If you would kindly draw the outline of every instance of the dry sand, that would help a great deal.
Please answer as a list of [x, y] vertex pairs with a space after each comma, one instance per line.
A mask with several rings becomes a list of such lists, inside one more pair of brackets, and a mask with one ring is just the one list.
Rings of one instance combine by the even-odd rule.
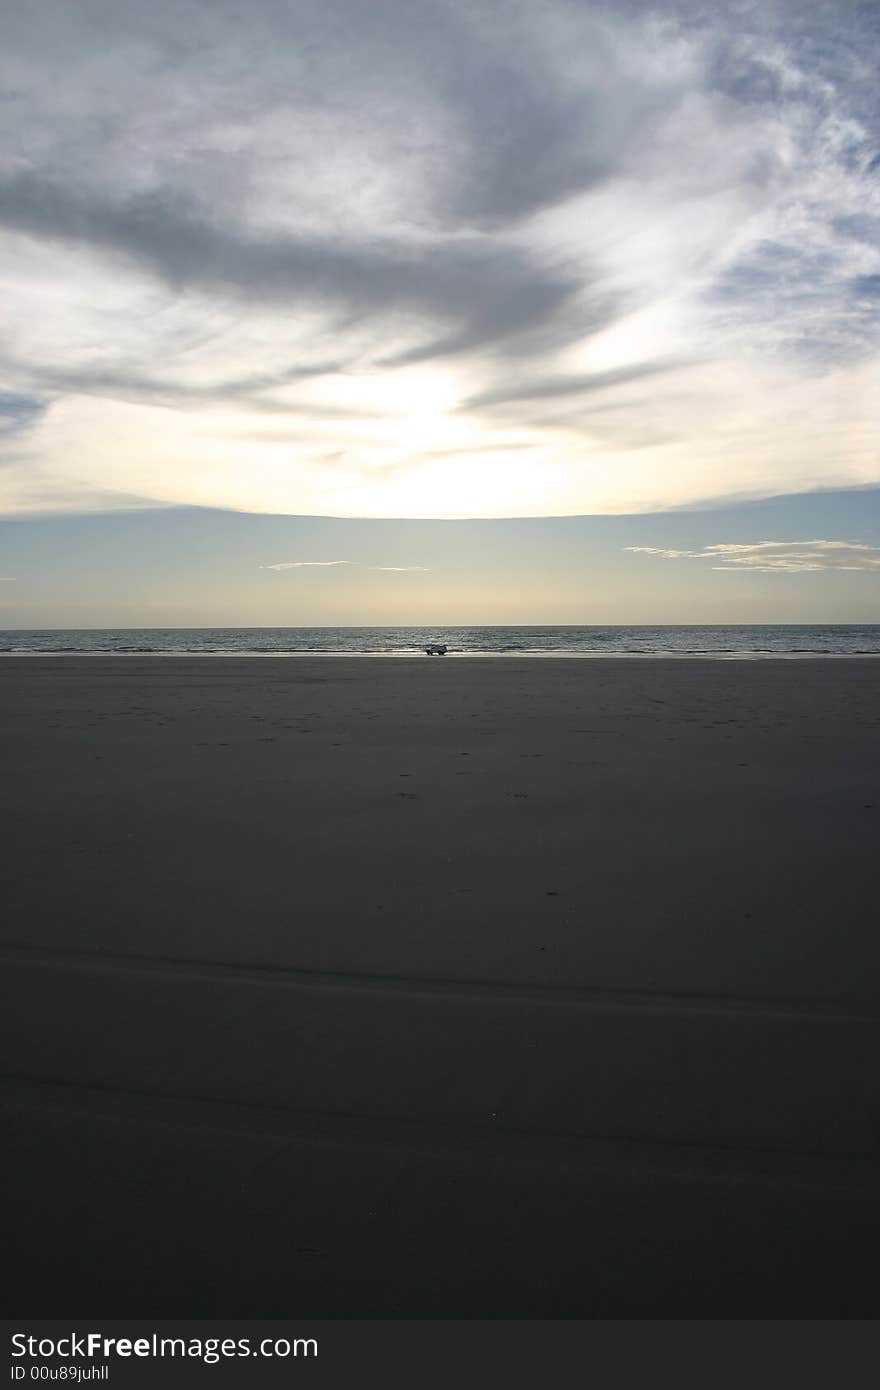
[[880, 662], [93, 658], [43, 657], [0, 661], [3, 758], [3, 1113], [8, 1124], [11, 1312], [47, 1316], [875, 1316], [880, 1183], [880, 953], [876, 907], [880, 818]]

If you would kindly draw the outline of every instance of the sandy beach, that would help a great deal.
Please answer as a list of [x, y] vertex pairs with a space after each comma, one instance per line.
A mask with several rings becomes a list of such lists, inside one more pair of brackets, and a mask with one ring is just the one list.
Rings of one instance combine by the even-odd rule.
[[880, 837], [880, 661], [462, 660], [9, 657], [1, 660], [3, 1050], [11, 1313], [60, 1316], [569, 1317], [876, 1317], [876, 1252], [880, 1228], [880, 953], [876, 913]]

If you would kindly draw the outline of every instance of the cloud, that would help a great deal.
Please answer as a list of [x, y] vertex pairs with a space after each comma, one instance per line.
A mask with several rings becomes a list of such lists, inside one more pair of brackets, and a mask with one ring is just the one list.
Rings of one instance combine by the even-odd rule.
[[521, 334], [549, 317], [576, 288], [575, 282], [532, 261], [528, 253], [469, 236], [434, 245], [390, 236], [358, 243], [341, 236], [334, 242], [304, 231], [252, 234], [212, 217], [185, 194], [157, 191], [110, 196], [50, 182], [27, 171], [0, 179], [0, 224], [10, 231], [120, 257], [151, 274], [176, 295], [195, 290], [233, 300], [266, 301], [275, 306], [304, 304], [358, 318], [368, 315], [388, 323], [395, 311], [420, 313], [426, 322], [450, 320], [456, 327], [438, 341], [409, 350], [405, 357], [446, 355]]
[[310, 561], [292, 561], [275, 563], [260, 567], [267, 570], [282, 571], [310, 567], [326, 568], [351, 564], [352, 562], [346, 560]]
[[[266, 570], [283, 571], [310, 567], [327, 568], [341, 566], [355, 565], [358, 563], [345, 560], [333, 560], [329, 561], [296, 561], [280, 562], [259, 567]], [[377, 571], [401, 573], [416, 572], [428, 572], [425, 566], [367, 566], [366, 568]]]
[[32, 428], [46, 409], [46, 402], [31, 396], [0, 391], [0, 440], [24, 433]]
[[627, 551], [658, 556], [668, 559], [695, 559], [715, 561], [711, 568], [723, 570], [747, 570], [764, 573], [790, 573], [835, 570], [880, 572], [880, 548], [865, 543], [819, 539], [800, 541], [759, 541], [751, 543], [725, 543], [710, 545], [695, 551], [639, 546], [624, 547]]
[[236, 0], [41, 1], [13, 8], [0, 54], [0, 288], [4, 320], [0, 368], [0, 515], [154, 504], [335, 516], [500, 516], [632, 511], [880, 482], [877, 422], [880, 111], [871, 56], [877, 38], [870, 6], [855, 0], [745, 0], [737, 6], [641, 0], [496, 0], [370, 0], [251, 0], [244, 28]]
[[500, 405], [521, 404], [528, 406], [532, 401], [560, 397], [583, 396], [606, 391], [610, 388], [631, 383], [672, 370], [682, 363], [658, 361], [646, 363], [636, 363], [601, 372], [579, 375], [549, 377], [542, 379], [537, 375], [480, 393], [463, 402], [462, 408], [470, 409]]

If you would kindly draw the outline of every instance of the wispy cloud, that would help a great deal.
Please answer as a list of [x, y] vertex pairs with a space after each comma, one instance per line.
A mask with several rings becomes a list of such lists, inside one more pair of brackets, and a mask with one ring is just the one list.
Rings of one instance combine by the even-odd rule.
[[309, 560], [300, 560], [296, 561], [278, 562], [260, 567], [268, 570], [281, 571], [311, 567], [326, 568], [349, 565], [353, 562], [346, 560], [331, 560], [327, 561]]
[[352, 566], [366, 568], [375, 571], [398, 573], [428, 572], [427, 567], [421, 566], [398, 566], [394, 565], [382, 566], [373, 565], [369, 566], [361, 566], [356, 562], [345, 560], [315, 561], [294, 561], [280, 562], [259, 567], [266, 570], [282, 571], [313, 567], [320, 568], [329, 568], [339, 566]]
[[698, 550], [681, 550], [642, 546], [625, 547], [626, 551], [657, 556], [667, 559], [692, 559], [714, 561], [712, 568], [723, 570], [746, 570], [765, 573], [790, 573], [826, 570], [880, 571], [880, 548], [863, 543], [819, 539], [799, 541], [760, 541], [749, 543], [725, 543], [710, 545]]

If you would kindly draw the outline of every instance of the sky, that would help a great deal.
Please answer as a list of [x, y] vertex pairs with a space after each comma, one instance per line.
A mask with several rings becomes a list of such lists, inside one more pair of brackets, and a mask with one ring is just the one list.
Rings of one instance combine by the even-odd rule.
[[554, 624], [880, 622], [880, 492], [849, 490], [742, 503], [718, 509], [630, 515], [456, 521], [343, 519], [247, 514], [211, 509], [145, 509], [0, 521], [0, 549], [8, 582], [0, 582], [0, 628], [485, 625]]
[[603, 621], [708, 621], [813, 618], [822, 608], [853, 622], [880, 618], [878, 391], [880, 380], [880, 8], [871, 0], [647, 3], [637, 0], [160, 0], [32, 0], [5, 15], [0, 65], [0, 621], [13, 626], [140, 622], [252, 622], [403, 621]]

